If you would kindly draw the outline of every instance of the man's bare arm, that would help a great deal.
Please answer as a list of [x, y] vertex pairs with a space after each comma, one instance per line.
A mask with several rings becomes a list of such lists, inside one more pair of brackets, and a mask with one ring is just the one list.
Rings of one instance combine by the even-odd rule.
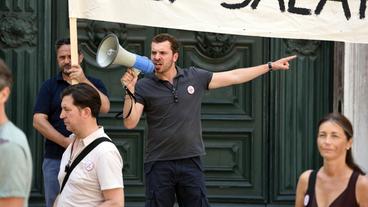
[[102, 193], [105, 200], [99, 207], [124, 207], [124, 189], [122, 188], [117, 188], [113, 189], [103, 190]]
[[0, 198], [0, 207], [23, 207], [24, 205], [24, 198], [20, 197], [7, 197], [5, 198]]
[[47, 139], [51, 140], [52, 141], [65, 148], [73, 141], [64, 136], [53, 127], [48, 120], [48, 116], [45, 114], [39, 113], [35, 113], [33, 117], [33, 127]]

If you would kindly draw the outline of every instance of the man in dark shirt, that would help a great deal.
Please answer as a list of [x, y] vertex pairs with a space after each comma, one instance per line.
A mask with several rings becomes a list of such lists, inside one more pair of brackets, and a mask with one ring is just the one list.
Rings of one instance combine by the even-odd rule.
[[83, 59], [83, 54], [79, 51], [78, 65], [71, 65], [70, 38], [65, 39], [61, 39], [56, 42], [56, 51], [57, 61], [60, 71], [57, 76], [46, 80], [41, 87], [37, 98], [34, 110], [33, 123], [34, 128], [46, 138], [45, 145], [45, 149], [43, 165], [43, 169], [45, 193], [46, 207], [51, 207], [59, 190], [59, 185], [57, 177], [59, 172], [60, 162], [65, 148], [73, 141], [68, 138], [71, 133], [66, 128], [62, 119], [60, 119], [61, 107], [61, 99], [60, 94], [67, 86], [71, 85], [72, 80], [81, 83], [87, 83], [96, 89], [100, 95], [101, 103], [100, 112], [107, 113], [110, 107], [110, 103], [107, 95], [107, 91], [102, 81], [91, 77], [86, 77], [80, 65]]
[[[214, 73], [194, 67], [183, 69], [176, 66], [179, 55], [179, 48], [177, 40], [169, 34], [159, 34], [153, 38], [151, 46], [151, 59], [155, 66], [155, 74], [137, 81], [137, 76], [131, 68], [124, 74], [121, 80], [129, 92], [127, 93], [124, 104], [124, 125], [128, 128], [134, 128], [138, 123], [143, 112], [147, 113], [148, 135], [145, 153], [145, 162], [144, 167], [146, 186], [146, 207], [173, 206], [176, 198], [180, 206], [209, 206], [206, 191], [202, 163], [200, 158], [205, 152], [202, 136], [201, 119], [201, 100], [207, 90], [243, 83], [251, 80], [271, 70], [289, 70], [289, 62], [297, 56], [292, 56], [250, 68], [241, 68], [228, 71]], [[129, 94], [135, 94], [132, 99]]]

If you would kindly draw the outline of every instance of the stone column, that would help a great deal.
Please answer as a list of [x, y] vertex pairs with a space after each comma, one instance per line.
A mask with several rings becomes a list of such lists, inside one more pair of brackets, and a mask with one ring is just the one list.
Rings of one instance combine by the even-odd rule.
[[368, 44], [358, 44], [346, 43], [345, 48], [344, 80], [344, 107], [343, 105], [344, 114], [349, 118], [352, 123], [354, 128], [353, 147], [353, 155], [356, 162], [367, 174], [368, 172], [368, 97]]

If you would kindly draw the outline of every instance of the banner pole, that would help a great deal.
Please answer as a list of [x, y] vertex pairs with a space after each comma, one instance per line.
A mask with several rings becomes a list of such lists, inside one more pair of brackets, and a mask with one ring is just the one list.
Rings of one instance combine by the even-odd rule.
[[[70, 17], [69, 20], [70, 41], [71, 51], [71, 65], [77, 65], [79, 64], [78, 57], [79, 57], [78, 52], [78, 46], [77, 27], [77, 18], [73, 17]], [[71, 82], [72, 85], [76, 84], [79, 82], [76, 80], [72, 79]]]

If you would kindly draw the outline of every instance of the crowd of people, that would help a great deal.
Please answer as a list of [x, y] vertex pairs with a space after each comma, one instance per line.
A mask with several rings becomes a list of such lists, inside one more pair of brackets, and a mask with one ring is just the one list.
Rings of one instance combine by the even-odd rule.
[[[176, 201], [180, 207], [210, 206], [207, 196], [202, 158], [206, 154], [202, 137], [201, 114], [201, 102], [205, 92], [209, 90], [248, 82], [272, 70], [289, 70], [289, 64], [296, 56], [286, 57], [254, 67], [233, 69], [222, 72], [214, 72], [196, 67], [181, 68], [177, 64], [179, 57], [179, 43], [174, 36], [165, 33], [156, 35], [151, 42], [151, 60], [155, 67], [154, 73], [140, 79], [131, 67], [122, 75], [121, 81], [126, 91], [123, 108], [124, 126], [129, 129], [136, 127], [143, 113], [145, 113], [148, 127], [148, 134], [145, 147], [144, 164], [146, 207], [172, 207]], [[85, 75], [80, 65], [83, 60], [83, 54], [79, 51], [78, 64], [71, 65], [70, 39], [59, 39], [55, 46], [56, 57], [60, 71], [57, 75], [45, 81], [40, 88], [34, 108], [33, 127], [45, 138], [45, 150], [42, 168], [44, 184], [46, 207], [87, 206], [124, 206], [123, 159], [113, 141], [98, 122], [99, 114], [109, 112], [110, 102], [106, 88], [102, 81]], [[317, 145], [323, 160], [323, 166], [318, 170], [309, 170], [300, 175], [296, 193], [295, 206], [368, 206], [368, 179], [363, 171], [354, 163], [351, 152], [353, 132], [351, 124], [346, 117], [338, 113], [332, 113], [323, 118], [318, 125]], [[0, 62], [0, 152], [2, 159], [0, 166], [0, 206], [27, 206], [32, 177], [32, 159], [26, 136], [23, 132], [8, 120], [5, 111], [5, 105], [11, 91], [12, 79], [11, 73], [3, 61]], [[73, 80], [78, 83], [72, 85]]]

